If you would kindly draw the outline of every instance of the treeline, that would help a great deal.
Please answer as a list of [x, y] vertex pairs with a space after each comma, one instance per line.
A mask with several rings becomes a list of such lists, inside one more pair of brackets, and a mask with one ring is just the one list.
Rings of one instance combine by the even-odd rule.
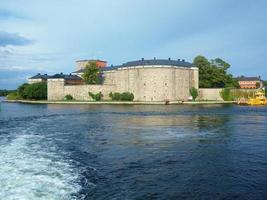
[[3, 89], [5, 90], [0, 90], [0, 96], [6, 96], [11, 93], [17, 91], [15, 90], [9, 90]]
[[193, 65], [194, 63], [194, 66], [199, 68], [199, 87], [202, 88], [227, 88], [231, 87], [234, 88], [238, 88], [239, 86], [238, 81], [234, 78], [232, 74], [228, 72], [229, 69], [231, 65], [225, 61], [219, 58], [208, 60], [206, 57], [202, 56], [197, 56], [194, 60]]
[[25, 83], [18, 87], [18, 89], [14, 92], [8, 94], [7, 98], [10, 100], [17, 100], [21, 99], [34, 100], [42, 100], [47, 99], [47, 84], [42, 82], [38, 83], [35, 83], [31, 84]]

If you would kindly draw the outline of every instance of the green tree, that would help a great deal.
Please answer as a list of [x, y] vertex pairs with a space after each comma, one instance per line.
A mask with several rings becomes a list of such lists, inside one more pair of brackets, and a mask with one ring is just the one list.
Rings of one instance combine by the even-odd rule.
[[18, 95], [24, 99], [27, 99], [28, 97], [28, 93], [26, 91], [27, 87], [31, 84], [25, 83], [21, 85], [20, 85], [17, 90]]
[[25, 88], [25, 92], [27, 97], [25, 98], [29, 99], [40, 100], [47, 99], [47, 84], [43, 82], [38, 82], [40, 83], [34, 83], [29, 85]]
[[84, 74], [82, 76], [87, 84], [99, 84], [101, 83], [100, 72], [99, 68], [97, 67], [96, 62], [92, 61], [90, 63], [89, 61], [85, 68]]
[[17, 94], [18, 92], [18, 97], [21, 97], [23, 99], [32, 99], [36, 100], [47, 99], [47, 84], [43, 82], [38, 82], [40, 83], [35, 83], [31, 84], [25, 83], [18, 87]]
[[195, 101], [198, 95], [198, 91], [195, 87], [191, 87], [193, 88], [190, 88], [190, 93], [194, 101]]
[[233, 78], [233, 76], [229, 73], [226, 71], [230, 68], [230, 64], [219, 58], [213, 59], [210, 61], [206, 58], [203, 56], [197, 56], [194, 60], [193, 65], [199, 68], [199, 86], [202, 88], [218, 88], [229, 87], [233, 87], [237, 88], [239, 86], [237, 80]]

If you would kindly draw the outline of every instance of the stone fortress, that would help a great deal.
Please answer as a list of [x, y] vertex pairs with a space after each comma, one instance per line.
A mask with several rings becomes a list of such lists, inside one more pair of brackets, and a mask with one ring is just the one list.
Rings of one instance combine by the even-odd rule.
[[[155, 59], [147, 60], [142, 58], [141, 60], [127, 62], [118, 66], [111, 66], [107, 67], [105, 61], [95, 60], [100, 69], [104, 79], [102, 85], [88, 85], [83, 82], [82, 76], [85, 67], [89, 60], [84, 60], [76, 61], [76, 71], [68, 75], [58, 74], [47, 78], [48, 100], [63, 100], [66, 95], [70, 95], [77, 100], [91, 100], [91, 97], [87, 94], [90, 92], [95, 93], [102, 92], [104, 100], [110, 100], [109, 93], [120, 92], [118, 93], [126, 92], [130, 92], [134, 94], [134, 101], [167, 101], [188, 100], [191, 96], [189, 91], [192, 86], [198, 89], [198, 68], [195, 67], [190, 63], [184, 60], [160, 59], [153, 58]], [[33, 82], [34, 76], [28, 80]]]

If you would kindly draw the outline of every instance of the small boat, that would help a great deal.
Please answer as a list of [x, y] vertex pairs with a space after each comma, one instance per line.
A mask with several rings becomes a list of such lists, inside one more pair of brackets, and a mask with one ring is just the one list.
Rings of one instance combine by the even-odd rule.
[[249, 100], [245, 103], [248, 105], [253, 105], [251, 106], [256, 105], [267, 105], [267, 97], [266, 99], [265, 95], [263, 91], [258, 91], [255, 93], [255, 97], [253, 98], [249, 98]]

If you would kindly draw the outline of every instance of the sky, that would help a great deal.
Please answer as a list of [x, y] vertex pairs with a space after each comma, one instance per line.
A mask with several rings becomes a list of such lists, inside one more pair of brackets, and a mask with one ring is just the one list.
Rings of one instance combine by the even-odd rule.
[[54, 74], [59, 72], [68, 73], [75, 71], [75, 60], [84, 59], [99, 59], [108, 61], [109, 65], [118, 65], [131, 60], [158, 58], [184, 59], [190, 62], [198, 55], [202, 55], [210, 59], [221, 58], [231, 64], [230, 72], [235, 76], [243, 75], [248, 76], [257, 76], [261, 75], [263, 79], [267, 80], [267, 63], [265, 57], [267, 53], [267, 0], [261, 0], [134, 0], [13, 0], [0, 0], [0, 89], [15, 89], [19, 84], [26, 82], [28, 78], [38, 73]]

